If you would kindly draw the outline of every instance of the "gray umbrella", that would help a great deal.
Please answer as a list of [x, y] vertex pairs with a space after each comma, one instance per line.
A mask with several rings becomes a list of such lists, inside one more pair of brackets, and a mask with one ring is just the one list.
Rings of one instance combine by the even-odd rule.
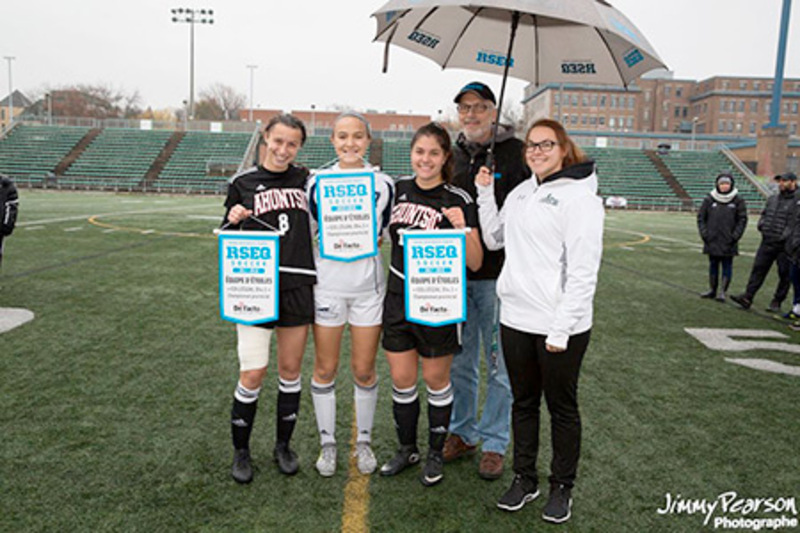
[[388, 67], [389, 45], [393, 44], [427, 57], [445, 68], [460, 68], [498, 74], [502, 76], [498, 116], [502, 109], [507, 76], [529, 81], [538, 86], [547, 83], [573, 83], [624, 86], [644, 73], [664, 65], [653, 48], [635, 26], [620, 12], [603, 0], [484, 0], [480, 2], [452, 0], [391, 0], [373, 14], [378, 25], [375, 41], [385, 42], [384, 73]]

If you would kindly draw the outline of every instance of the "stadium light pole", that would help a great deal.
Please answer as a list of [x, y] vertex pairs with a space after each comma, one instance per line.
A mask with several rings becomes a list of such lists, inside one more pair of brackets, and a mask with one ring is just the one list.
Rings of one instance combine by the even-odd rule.
[[249, 116], [249, 122], [253, 122], [253, 98], [254, 76], [254, 71], [259, 65], [247, 65], [247, 67], [250, 71], [250, 93]]
[[13, 113], [13, 95], [12, 72], [12, 61], [16, 59], [14, 56], [4, 56], [4, 58], [8, 63], [8, 78], [9, 90], [8, 111], [7, 130], [13, 123], [14, 116]]
[[189, 119], [194, 120], [194, 28], [195, 24], [214, 24], [213, 16], [214, 12], [210, 9], [178, 8], [171, 9], [173, 23], [188, 23], [190, 27], [190, 74], [189, 109]]
[[772, 103], [770, 111], [770, 121], [766, 128], [780, 128], [780, 106], [782, 95], [782, 88], [784, 77], [784, 72], [791, 8], [791, 0], [783, 0], [782, 13], [779, 37], [778, 51], [776, 63], [775, 77], [773, 85], [773, 92]]
[[695, 151], [695, 140], [697, 123], [699, 119], [700, 118], [696, 116], [692, 118], [691, 139], [691, 150]]
[[311, 104], [311, 135], [315, 135], [316, 134], [315, 113], [315, 108], [316, 108], [315, 104]]

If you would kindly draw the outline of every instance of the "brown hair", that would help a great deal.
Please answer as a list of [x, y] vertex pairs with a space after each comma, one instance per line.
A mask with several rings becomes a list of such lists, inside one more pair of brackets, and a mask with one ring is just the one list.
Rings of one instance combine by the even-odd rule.
[[536, 120], [527, 131], [525, 138], [526, 143], [532, 129], [539, 127], [545, 127], [550, 129], [555, 133], [557, 144], [564, 149], [565, 154], [562, 163], [562, 167], [565, 168], [587, 161], [588, 157], [572, 140], [561, 123], [555, 120], [547, 118]]
[[453, 155], [452, 142], [449, 134], [445, 128], [436, 122], [431, 122], [417, 129], [411, 141], [411, 146], [412, 150], [419, 138], [423, 136], [430, 136], [435, 139], [446, 155], [446, 159], [441, 171], [443, 181], [449, 185], [452, 181], [454, 172], [453, 165]]

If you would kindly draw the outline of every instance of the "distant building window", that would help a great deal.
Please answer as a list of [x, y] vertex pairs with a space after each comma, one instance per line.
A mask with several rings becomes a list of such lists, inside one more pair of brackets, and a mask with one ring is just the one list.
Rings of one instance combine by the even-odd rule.
[[758, 81], [754, 81], [753, 84], [753, 90], [756, 91], [760, 90], [760, 82]]
[[756, 132], [756, 124], [755, 122], [751, 122], [749, 131], [751, 134], [755, 134]]
[[559, 93], [555, 93], [554, 96], [554, 103], [557, 105], [561, 104], [560, 103], [560, 95]]
[[791, 126], [791, 135], [796, 135], [798, 130], [798, 126], [797, 123], [792, 123]]
[[611, 108], [614, 109], [617, 107], [617, 95], [616, 97], [615, 95], [611, 97]]
[[740, 90], [746, 90], [747, 88], [747, 82], [743, 80], [739, 83]]
[[728, 132], [731, 132], [731, 134], [734, 130], [734, 125], [733, 121], [728, 121]]
[[582, 125], [586, 125], [587, 123], [587, 117], [586, 115], [582, 115], [581, 118], [581, 123]]
[[728, 80], [724, 80], [722, 83], [722, 86], [723, 90], [728, 90], [730, 85]]
[[759, 109], [759, 102], [756, 100], [751, 100], [750, 108], [750, 112], [755, 113], [757, 113]]
[[589, 104], [589, 100], [587, 95], [583, 95], [582, 100], [582, 104], [584, 107], [588, 107]]
[[606, 95], [601, 95], [600, 97], [600, 101], [599, 106], [601, 107], [605, 107], [606, 105]]
[[569, 120], [569, 116], [568, 114], [564, 114], [562, 117], [562, 123], [564, 124], [568, 124]]
[[596, 125], [597, 123], [597, 119], [595, 115], [591, 115], [589, 121], [590, 125]]
[[570, 118], [571, 123], [572, 125], [576, 125], [578, 121], [578, 116], [576, 115], [572, 115]]
[[798, 103], [796, 102], [795, 101], [792, 105], [792, 113], [797, 114], [798, 114]]
[[745, 110], [745, 100], [740, 100], [738, 104], [738, 111], [740, 112], [744, 112]]
[[675, 118], [680, 118], [681, 110], [680, 106], [676, 106], [674, 110], [674, 114]]
[[633, 126], [633, 117], [628, 117], [627, 120], [627, 124], [628, 128], [632, 128]]
[[721, 99], [720, 102], [720, 111], [723, 112], [727, 112], [727, 100]]
[[662, 131], [664, 131], [668, 130], [668, 120], [663, 118], [661, 127]]
[[671, 93], [671, 86], [669, 85], [665, 85], [664, 90], [664, 95], [665, 97], [669, 97]]
[[596, 94], [593, 94], [591, 97], [591, 101], [590, 103], [592, 107], [596, 107], [598, 98]]
[[683, 118], [687, 118], [688, 114], [688, 107], [686, 106], [684, 106], [682, 110], [682, 116]]
[[649, 109], [645, 109], [644, 112], [644, 119], [645, 121], [649, 121], [650, 116]]
[[737, 123], [736, 124], [736, 130], [737, 132], [741, 132], [743, 128], [742, 129], [742, 124], [743, 123], [739, 122]]
[[615, 119], [614, 117], [610, 117], [609, 120], [609, 127], [613, 129], [615, 126]]
[[718, 132], [723, 133], [725, 130], [725, 121], [723, 120], [719, 120], [718, 123]]
[[571, 105], [573, 106], [577, 106], [578, 104], [578, 95], [576, 94], [572, 94], [571, 101]]
[[681, 98], [682, 96], [683, 88], [681, 87], [677, 87], [676, 90], [676, 97]]
[[650, 102], [651, 97], [651, 93], [650, 91], [646, 91], [645, 94], [645, 102]]

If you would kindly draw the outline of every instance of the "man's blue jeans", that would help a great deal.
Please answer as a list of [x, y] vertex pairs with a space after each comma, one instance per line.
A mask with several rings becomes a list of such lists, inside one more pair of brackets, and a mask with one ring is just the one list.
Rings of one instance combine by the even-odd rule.
[[[467, 282], [467, 307], [468, 319], [462, 330], [462, 353], [454, 357], [451, 370], [451, 379], [454, 391], [454, 399], [449, 432], [459, 435], [466, 443], [473, 445], [483, 441], [482, 451], [505, 454], [509, 443], [510, 435], [510, 414], [512, 398], [508, 376], [500, 345], [499, 328], [499, 303], [496, 297], [496, 280], [473, 280]], [[487, 368], [486, 398], [479, 418], [479, 389], [481, 352]]]

